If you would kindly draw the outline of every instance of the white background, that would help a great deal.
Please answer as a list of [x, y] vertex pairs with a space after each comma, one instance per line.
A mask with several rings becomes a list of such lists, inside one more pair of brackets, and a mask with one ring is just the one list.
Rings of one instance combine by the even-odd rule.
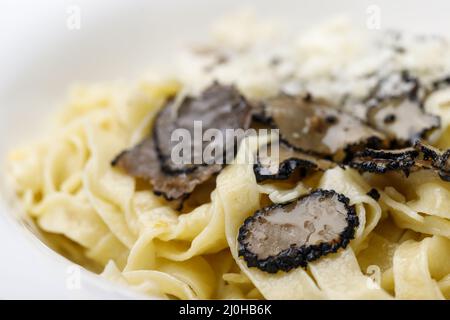
[[[251, 7], [263, 17], [279, 18], [292, 27], [300, 29], [338, 13], [349, 13], [359, 25], [366, 26], [366, 10], [369, 5], [378, 5], [381, 10], [381, 23], [383, 28], [393, 27], [424, 33], [450, 33], [450, 1], [441, 0], [373, 1], [357, 0], [351, 1], [285, 0], [225, 1], [201, 0], [164, 0], [160, 1], [88, 0], [71, 1], [65, 0], [0, 0], [0, 159], [1, 163], [8, 148], [33, 136], [40, 130], [44, 130], [45, 118], [65, 96], [68, 86], [73, 83], [120, 79], [132, 79], [148, 66], [162, 61], [169, 62], [173, 51], [182, 43], [204, 38], [209, 24], [216, 18], [244, 6]], [[47, 250], [16, 222], [11, 211], [0, 199], [0, 298], [50, 299], [91, 298], [121, 298], [130, 296], [117, 288], [109, 285], [87, 273], [82, 273], [82, 290], [68, 290], [66, 284], [68, 262]], [[81, 9], [81, 30], [71, 31], [66, 27], [67, 7], [75, 5]], [[4, 173], [0, 173], [1, 182]]]

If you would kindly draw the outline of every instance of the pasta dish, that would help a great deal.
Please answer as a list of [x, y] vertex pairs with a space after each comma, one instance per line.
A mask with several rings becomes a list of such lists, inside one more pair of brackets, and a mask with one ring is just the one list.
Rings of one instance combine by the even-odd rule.
[[209, 43], [187, 47], [176, 55], [168, 72], [150, 72], [135, 83], [110, 83], [75, 86], [64, 108], [59, 112], [49, 134], [11, 151], [6, 170], [19, 205], [37, 226], [46, 242], [61, 254], [104, 277], [155, 298], [170, 299], [449, 299], [450, 291], [450, 43], [443, 37], [387, 30], [373, 31], [360, 29], [344, 18], [334, 19], [296, 34], [244, 14], [220, 20], [213, 28]]

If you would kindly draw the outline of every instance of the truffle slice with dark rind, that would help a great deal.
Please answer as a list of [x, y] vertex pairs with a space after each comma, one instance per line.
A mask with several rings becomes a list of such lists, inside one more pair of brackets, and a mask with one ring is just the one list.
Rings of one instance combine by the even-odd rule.
[[447, 150], [443, 153], [441, 163], [441, 167], [438, 173], [440, 178], [444, 181], [449, 182], [450, 182], [450, 150]]
[[422, 155], [422, 159], [429, 162], [432, 167], [440, 169], [442, 165], [443, 153], [441, 150], [424, 142], [420, 140], [417, 140], [414, 144], [414, 148]]
[[428, 169], [432, 169], [437, 172], [440, 178], [445, 181], [450, 182], [450, 149], [443, 151], [422, 141], [417, 140], [414, 145], [415, 149], [419, 151], [421, 155], [421, 159], [417, 162], [424, 168]]
[[414, 147], [390, 150], [382, 150], [366, 149], [361, 152], [356, 153], [352, 159], [347, 164], [351, 167], [363, 172], [382, 173], [399, 170], [404, 172], [408, 175], [410, 171], [415, 171], [423, 169], [432, 170], [437, 173], [442, 180], [446, 181], [450, 181], [450, 150], [443, 151], [420, 140], [418, 140], [414, 143]]
[[450, 182], [450, 148], [442, 153], [440, 164], [440, 168], [439, 175], [441, 179], [445, 181]]
[[[359, 101], [357, 100], [359, 99], [353, 100], [348, 96], [343, 106], [343, 109], [348, 112], [364, 121], [367, 121], [368, 113], [371, 107], [376, 106], [386, 100], [404, 97], [408, 97], [412, 99], [417, 99], [424, 95], [425, 91], [420, 84], [417, 78], [411, 76], [407, 70], [398, 72], [394, 72], [384, 76], [375, 75], [371, 76], [379, 79], [367, 97]], [[390, 116], [386, 119], [394, 119], [394, 117]]]
[[348, 163], [349, 166], [363, 172], [382, 173], [399, 170], [404, 172], [408, 175], [412, 171], [423, 170], [432, 170], [437, 173], [442, 180], [446, 181], [450, 181], [450, 150], [443, 151], [422, 141], [417, 140], [412, 147], [402, 149], [388, 150], [379, 150], [367, 149], [357, 153]]
[[295, 149], [324, 156], [332, 156], [353, 146], [362, 145], [376, 145], [385, 139], [383, 134], [371, 128], [352, 115], [336, 109], [330, 106], [325, 102], [303, 97], [297, 97], [286, 95], [280, 95], [276, 97], [265, 101], [265, 113], [272, 125], [280, 130], [280, 135], [282, 140]]
[[405, 149], [387, 150], [382, 150], [366, 149], [360, 152], [356, 153], [354, 157], [349, 161], [349, 166], [364, 172], [381, 173], [385, 173], [389, 171], [401, 170], [407, 173], [414, 167], [417, 158], [419, 154], [418, 151], [413, 148], [403, 148]]
[[[232, 160], [235, 150], [224, 150], [224, 153], [212, 154], [212, 159], [203, 159], [205, 149], [208, 145], [212, 147], [211, 143], [227, 146], [232, 146], [232, 139], [236, 138], [225, 134], [227, 129], [246, 129], [250, 126], [251, 114], [251, 108], [249, 104], [235, 87], [214, 83], [205, 89], [199, 97], [186, 97], [179, 104], [173, 103], [164, 108], [158, 115], [154, 125], [153, 136], [163, 168], [166, 172], [179, 173], [209, 163], [227, 163], [227, 159]], [[183, 130], [188, 133], [191, 139], [183, 140], [191, 150], [191, 158], [189, 164], [181, 163], [175, 163], [172, 159], [172, 152], [175, 146], [179, 145], [179, 140], [172, 141], [171, 136], [175, 130]], [[200, 137], [195, 138], [195, 126], [200, 126], [204, 134], [210, 129], [221, 131], [224, 141], [207, 141]]]
[[414, 99], [406, 98], [394, 98], [385, 100], [369, 108], [367, 119], [369, 124], [378, 130], [384, 133], [401, 145], [407, 145], [411, 142], [419, 138], [424, 138], [435, 129], [440, 128], [440, 117], [426, 113], [423, 109], [420, 102]]
[[[242, 136], [227, 135], [225, 131], [229, 129], [248, 129], [250, 122], [250, 106], [233, 86], [225, 86], [215, 83], [209, 87], [198, 97], [185, 97], [180, 103], [170, 102], [159, 112], [154, 124], [153, 134], [138, 145], [131, 149], [123, 152], [113, 160], [112, 165], [121, 168], [130, 175], [148, 181], [152, 184], [155, 194], [162, 195], [169, 200], [179, 200], [184, 198], [192, 192], [196, 186], [206, 181], [223, 168], [223, 164], [234, 158], [235, 148], [218, 148], [224, 151], [214, 155], [209, 159], [202, 158], [206, 147], [211, 148], [210, 144], [203, 141], [203, 137], [195, 139], [194, 127], [196, 121], [201, 122], [203, 133], [210, 129], [220, 130], [225, 141], [214, 141], [214, 143], [222, 143], [225, 147], [238, 145]], [[185, 161], [177, 162], [172, 159], [172, 151], [181, 142], [172, 140], [172, 133], [177, 129], [182, 129], [189, 134], [191, 139], [183, 139], [181, 143], [188, 143], [185, 147], [191, 149], [191, 157]], [[234, 144], [230, 143], [233, 138]]]
[[249, 267], [255, 267], [270, 273], [275, 273], [281, 270], [286, 272], [297, 267], [306, 267], [309, 262], [316, 260], [325, 255], [336, 252], [341, 248], [345, 248], [354, 236], [355, 230], [359, 223], [354, 206], [350, 206], [348, 198], [331, 190], [323, 190], [319, 189], [290, 203], [273, 205], [260, 210], [246, 220], [240, 229], [238, 238], [239, 248], [239, 256], [243, 257]]
[[268, 180], [287, 180], [298, 171], [300, 177], [305, 177], [308, 173], [318, 171], [324, 171], [335, 166], [336, 164], [332, 162], [294, 149], [282, 143], [277, 145], [279, 146], [277, 156], [268, 153], [271, 148], [270, 144], [263, 153], [258, 149], [257, 160], [254, 166], [254, 172], [258, 182], [262, 182]]
[[417, 99], [422, 90], [418, 79], [410, 75], [409, 71], [403, 70], [405, 71], [391, 73], [387, 76], [382, 78], [378, 83], [373, 92], [369, 101], [377, 100], [382, 101], [388, 99], [404, 97], [408, 97], [412, 99]]
[[158, 155], [155, 147], [153, 139], [149, 137], [132, 149], [121, 154], [114, 160], [112, 164], [122, 169], [130, 175], [151, 182], [155, 194], [164, 196], [168, 200], [180, 200], [186, 197], [194, 190], [196, 186], [208, 180], [213, 175], [222, 170], [222, 165], [218, 165], [202, 166], [188, 172], [176, 174], [168, 173], [162, 170]]

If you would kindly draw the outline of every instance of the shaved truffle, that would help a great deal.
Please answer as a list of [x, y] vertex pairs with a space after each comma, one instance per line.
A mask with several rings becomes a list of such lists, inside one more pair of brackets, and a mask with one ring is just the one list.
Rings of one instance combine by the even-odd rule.
[[281, 139], [295, 149], [324, 156], [331, 156], [341, 151], [357, 145], [377, 145], [385, 138], [383, 134], [369, 127], [355, 117], [349, 114], [338, 110], [321, 101], [316, 101], [302, 97], [296, 97], [285, 95], [281, 95], [265, 101], [265, 113], [270, 120], [272, 125], [280, 129]]
[[415, 164], [415, 161], [419, 154], [414, 148], [403, 148], [405, 149], [389, 150], [382, 150], [366, 149], [360, 152], [356, 153], [349, 163], [350, 167], [357, 169], [364, 172], [381, 173], [385, 173], [389, 171], [401, 170], [408, 174]]
[[414, 145], [415, 149], [422, 154], [422, 157], [424, 161], [429, 161], [432, 166], [440, 169], [442, 165], [443, 155], [443, 151], [420, 140], [417, 140]]
[[193, 170], [187, 171], [185, 173], [171, 174], [161, 169], [160, 162], [154, 143], [153, 139], [149, 137], [132, 149], [121, 154], [113, 161], [113, 165], [121, 168], [131, 176], [150, 181], [152, 185], [155, 194], [164, 196], [168, 200], [177, 200], [182, 199], [192, 192], [196, 186], [208, 180], [212, 175], [221, 171], [222, 165], [213, 165], [197, 167]]
[[414, 143], [414, 147], [410, 147], [401, 149], [389, 150], [380, 150], [366, 149], [361, 152], [356, 153], [352, 159], [347, 164], [351, 167], [363, 172], [381, 173], [385, 173], [389, 171], [401, 170], [408, 175], [410, 171], [415, 171], [423, 169], [432, 170], [437, 173], [442, 180], [446, 181], [450, 181], [450, 150], [443, 151], [430, 145], [423, 141], [418, 140]]
[[424, 138], [433, 130], [440, 127], [440, 117], [426, 113], [423, 109], [420, 102], [416, 100], [408, 98], [393, 98], [385, 100], [378, 104], [369, 108], [367, 119], [369, 124], [380, 131], [384, 132], [392, 139], [396, 141], [401, 145], [405, 145], [418, 138]]
[[287, 271], [299, 267], [306, 267], [308, 263], [330, 253], [337, 252], [339, 248], [345, 248], [350, 240], [354, 238], [355, 230], [358, 225], [358, 220], [354, 206], [349, 206], [349, 199], [343, 195], [330, 190], [317, 190], [290, 203], [273, 205], [262, 209], [246, 220], [240, 229], [238, 238], [239, 246], [239, 256], [243, 257], [249, 267], [256, 267], [266, 272], [273, 273], [280, 271]]
[[[419, 79], [411, 75], [407, 69], [402, 71], [390, 73], [382, 78], [363, 102], [352, 105], [346, 106], [346, 110], [362, 119], [375, 129], [386, 134], [392, 145], [399, 147], [410, 146], [412, 141], [418, 138], [425, 138], [435, 129], [440, 127], [440, 117], [426, 113], [423, 108], [423, 102], [429, 92], [427, 92], [427, 88], [420, 83]], [[435, 88], [445, 81], [444, 79], [433, 84]]]
[[372, 92], [371, 100], [375, 100], [382, 101], [388, 99], [404, 97], [408, 97], [412, 99], [418, 98], [420, 86], [418, 79], [410, 75], [408, 71], [405, 70], [401, 72], [395, 72], [387, 76], [382, 78], [378, 83], [373, 93]]
[[[213, 129], [221, 131], [224, 137], [233, 139], [235, 137], [226, 137], [225, 130], [230, 129], [248, 128], [251, 116], [249, 104], [233, 86], [225, 86], [215, 83], [209, 87], [198, 97], [187, 97], [182, 101], [180, 105], [170, 104], [160, 112], [154, 125], [153, 136], [164, 171], [174, 173], [183, 172], [199, 166], [195, 162], [196, 157], [201, 159], [204, 151], [210, 141], [203, 141], [203, 139], [193, 139], [195, 134], [194, 129], [195, 122], [201, 125], [204, 133], [209, 129]], [[184, 129], [188, 131], [192, 139], [187, 141], [190, 145], [192, 151], [190, 164], [175, 164], [171, 158], [173, 149], [180, 141], [171, 141], [171, 134], [178, 129]], [[225, 163], [224, 154], [217, 154], [215, 159], [202, 159], [216, 163], [220, 160]], [[216, 143], [224, 143], [225, 147], [230, 140], [224, 141], [216, 141]], [[234, 150], [225, 150], [228, 152], [234, 152]]]
[[442, 157], [441, 169], [439, 171], [439, 177], [443, 180], [447, 182], [450, 182], [450, 150], [446, 150], [448, 151], [445, 151]]
[[[272, 155], [268, 155], [258, 152], [257, 162], [254, 166], [255, 175], [258, 182], [262, 182], [268, 180], [284, 180], [288, 179], [297, 172], [300, 177], [304, 177], [310, 172], [319, 171], [323, 171], [335, 166], [335, 163], [294, 149], [284, 144], [279, 144], [278, 153], [278, 157], [276, 158]], [[270, 146], [266, 148], [269, 150]]]
[[[423, 95], [424, 91], [420, 85], [418, 79], [410, 75], [408, 71], [405, 70], [400, 72], [394, 72], [382, 77], [378, 81], [367, 97], [361, 100], [348, 97], [343, 107], [344, 110], [361, 119], [367, 122], [368, 112], [371, 108], [378, 105], [384, 101], [397, 98], [406, 97], [413, 99], [417, 99]], [[387, 114], [383, 120], [387, 123], [393, 123], [396, 118], [394, 114]]]
[[426, 143], [422, 141], [418, 140], [413, 146], [420, 152], [421, 156], [420, 164], [424, 168], [432, 169], [438, 173], [440, 178], [445, 181], [450, 182], [450, 149], [443, 151]]
[[[213, 141], [223, 146], [236, 146], [242, 137], [231, 136], [224, 133], [226, 129], [247, 129], [251, 118], [250, 107], [248, 103], [233, 86], [225, 86], [215, 83], [209, 87], [198, 97], [186, 97], [178, 104], [171, 101], [161, 110], [156, 118], [153, 129], [153, 134], [135, 147], [122, 153], [111, 164], [121, 168], [130, 175], [151, 182], [155, 193], [163, 196], [169, 200], [181, 199], [192, 192], [196, 186], [204, 182], [222, 169], [223, 164], [234, 157], [235, 148], [228, 148], [218, 154], [213, 154], [211, 159], [203, 159], [205, 147], [211, 147], [211, 142], [204, 142], [202, 137], [195, 139], [194, 122], [201, 124], [203, 133], [212, 128], [220, 131], [225, 141]], [[191, 158], [181, 162], [172, 160], [172, 153], [175, 147], [180, 144], [191, 151]], [[179, 141], [172, 141], [172, 133], [177, 129], [181, 129], [190, 135], [190, 139]], [[231, 139], [236, 139], [235, 143], [233, 144]]]

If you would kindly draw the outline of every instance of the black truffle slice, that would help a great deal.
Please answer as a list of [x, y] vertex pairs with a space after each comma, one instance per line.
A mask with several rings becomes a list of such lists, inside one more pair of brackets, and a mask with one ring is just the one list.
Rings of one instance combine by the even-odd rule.
[[196, 186], [208, 180], [213, 175], [222, 170], [222, 165], [218, 165], [220, 164], [199, 167], [184, 173], [172, 174], [161, 169], [160, 160], [158, 156], [153, 138], [149, 137], [138, 145], [130, 150], [122, 153], [113, 161], [113, 165], [121, 168], [130, 175], [145, 180], [150, 181], [152, 185], [154, 193], [158, 195], [163, 196], [168, 200], [182, 200], [192, 192]]
[[370, 101], [376, 100], [381, 101], [388, 99], [398, 98], [403, 97], [408, 97], [411, 99], [417, 99], [419, 95], [421, 87], [418, 79], [410, 75], [408, 71], [405, 70], [400, 72], [395, 72], [387, 76], [382, 78], [378, 83], [371, 95]]
[[268, 180], [287, 180], [297, 172], [300, 178], [305, 177], [308, 173], [316, 171], [324, 171], [335, 166], [336, 164], [332, 162], [294, 149], [284, 144], [279, 144], [278, 153], [278, 158], [268, 152], [271, 148], [270, 144], [263, 153], [258, 150], [257, 160], [254, 166], [254, 172], [258, 182], [262, 182]]
[[429, 162], [431, 166], [435, 168], [440, 169], [442, 165], [443, 155], [443, 151], [420, 140], [417, 140], [414, 144], [414, 148], [422, 155], [422, 159]]
[[448, 150], [446, 150], [442, 155], [441, 160], [439, 173], [439, 177], [443, 180], [447, 182], [450, 182], [450, 149]]
[[367, 119], [369, 124], [378, 130], [383, 132], [400, 145], [407, 145], [418, 138], [424, 138], [435, 129], [440, 127], [440, 117], [426, 113], [423, 109], [420, 102], [414, 99], [406, 98], [394, 98], [385, 100], [378, 104], [369, 108]]
[[[384, 101], [398, 98], [407, 97], [411, 99], [419, 100], [425, 95], [425, 90], [420, 84], [417, 78], [410, 75], [409, 71], [406, 70], [398, 72], [394, 72], [380, 78], [374, 87], [370, 92], [366, 98], [361, 101], [354, 101], [350, 98], [347, 98], [347, 101], [344, 105], [344, 110], [367, 122], [368, 112], [371, 108], [378, 105]], [[385, 122], [392, 123], [395, 121], [395, 115], [388, 115]], [[374, 75], [371, 77], [379, 77], [381, 76]]]
[[417, 162], [424, 168], [428, 169], [432, 169], [437, 172], [442, 180], [446, 181], [450, 181], [450, 149], [443, 151], [426, 143], [422, 141], [417, 140], [414, 145], [415, 149], [419, 151], [421, 155], [421, 159]]
[[407, 175], [412, 171], [422, 170], [420, 169], [432, 170], [437, 173], [442, 180], [446, 181], [450, 181], [450, 150], [443, 151], [420, 140], [417, 140], [412, 147], [402, 149], [388, 150], [379, 150], [367, 149], [361, 152], [356, 153], [352, 159], [347, 164], [351, 167], [355, 168], [362, 172], [383, 173], [390, 171], [401, 170]]
[[349, 114], [338, 110], [321, 101], [316, 101], [302, 97], [296, 97], [285, 95], [281, 95], [265, 101], [265, 112], [270, 119], [273, 126], [279, 128], [281, 139], [289, 145], [298, 150], [313, 153], [324, 156], [332, 156], [351, 147], [361, 145], [377, 145], [385, 138], [383, 134], [369, 127], [355, 117]]
[[[249, 104], [233, 86], [225, 86], [215, 83], [209, 87], [198, 97], [186, 97], [178, 104], [170, 102], [162, 109], [156, 118], [153, 129], [153, 134], [135, 147], [122, 153], [111, 164], [124, 169], [129, 175], [149, 181], [152, 185], [155, 193], [163, 196], [169, 200], [182, 199], [192, 192], [196, 186], [204, 182], [222, 169], [223, 165], [233, 159], [236, 151], [236, 147], [243, 135], [232, 135], [226, 134], [227, 129], [248, 129], [251, 117]], [[206, 133], [208, 129], [214, 129], [222, 134], [223, 140], [203, 141], [203, 136], [197, 137], [194, 128], [201, 125], [201, 134]], [[172, 152], [177, 146], [181, 149], [191, 150], [191, 156], [181, 162], [172, 160]], [[172, 141], [172, 134], [177, 128], [191, 136], [180, 141]], [[220, 150], [216, 155], [213, 151], [210, 158], [204, 158], [206, 148], [213, 150], [217, 144]]]
[[[246, 129], [249, 127], [251, 118], [251, 107], [237, 89], [232, 86], [226, 86], [215, 83], [209, 87], [198, 97], [187, 97], [182, 101], [180, 105], [170, 104], [160, 112], [154, 125], [153, 135], [163, 169], [167, 172], [174, 173], [184, 173], [188, 170], [210, 163], [227, 163], [227, 159], [232, 161], [235, 149], [227, 150], [223, 153], [216, 154], [212, 154], [212, 158], [206, 159], [201, 159], [204, 154], [205, 148], [213, 146], [210, 141], [203, 141], [202, 137], [198, 137], [194, 140], [195, 134], [194, 126], [196, 122], [198, 129], [200, 124], [203, 133], [210, 129], [217, 130], [221, 132], [225, 140], [212, 142], [217, 145], [232, 146], [231, 142], [235, 140], [235, 136], [226, 134], [226, 129]], [[192, 151], [189, 163], [176, 164], [172, 159], [172, 152], [175, 146], [179, 144], [179, 141], [171, 141], [171, 136], [174, 131], [183, 129], [189, 132], [191, 139], [187, 141], [190, 145]]]
[[360, 152], [356, 153], [349, 163], [349, 166], [364, 172], [381, 173], [385, 173], [389, 171], [401, 170], [408, 174], [416, 163], [419, 152], [413, 148], [403, 148], [405, 149], [389, 150], [382, 150], [366, 149]]
[[339, 248], [345, 248], [354, 237], [355, 229], [359, 223], [354, 206], [350, 206], [348, 198], [331, 190], [323, 190], [319, 189], [290, 203], [273, 205], [262, 209], [246, 220], [240, 229], [238, 238], [239, 248], [239, 256], [243, 257], [249, 267], [256, 267], [266, 272], [273, 273], [280, 271], [287, 271], [299, 267], [306, 267], [308, 263], [330, 253], [337, 252]]

